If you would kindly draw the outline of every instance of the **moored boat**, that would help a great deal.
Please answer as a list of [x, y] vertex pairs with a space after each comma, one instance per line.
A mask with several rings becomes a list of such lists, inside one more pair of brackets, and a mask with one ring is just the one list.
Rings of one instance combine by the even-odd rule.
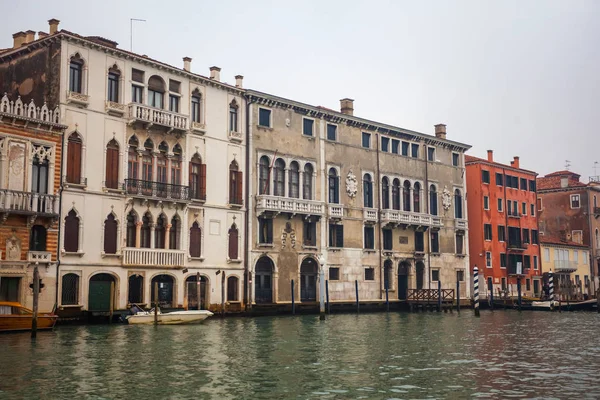
[[[177, 311], [166, 313], [162, 313], [159, 308], [157, 315], [157, 324], [164, 325], [169, 325], [192, 324], [199, 323], [214, 314], [207, 310], [197, 310]], [[146, 311], [137, 311], [136, 309], [135, 314], [127, 316], [126, 319], [129, 324], [154, 324], [154, 310]]]
[[[32, 325], [33, 311], [16, 302], [0, 302], [0, 332], [7, 332], [26, 331], [32, 329]], [[57, 321], [58, 316], [53, 313], [38, 313], [37, 324], [37, 330], [43, 330], [52, 329]]]

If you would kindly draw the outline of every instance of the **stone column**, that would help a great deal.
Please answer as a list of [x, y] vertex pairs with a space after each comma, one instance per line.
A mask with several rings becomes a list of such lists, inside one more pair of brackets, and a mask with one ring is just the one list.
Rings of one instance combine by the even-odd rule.
[[165, 246], [164, 245], [165, 249], [169, 249], [170, 245], [169, 240], [170, 242], [170, 230], [172, 226], [172, 224], [168, 224], [166, 225], [164, 242]]
[[150, 235], [151, 233], [150, 240], [150, 248], [153, 249], [155, 248], [155, 230], [156, 224], [154, 223], [153, 222], [150, 226]]
[[284, 173], [284, 197], [290, 198], [289, 188], [291, 181], [289, 174], [290, 169], [286, 166], [283, 173]]
[[299, 172], [299, 197], [300, 199], [304, 199], [304, 172], [305, 171], [301, 170]]
[[136, 222], [136, 233], [135, 246], [136, 248], [140, 248], [141, 246], [141, 229], [143, 224], [141, 221], [137, 221], [139, 222]]

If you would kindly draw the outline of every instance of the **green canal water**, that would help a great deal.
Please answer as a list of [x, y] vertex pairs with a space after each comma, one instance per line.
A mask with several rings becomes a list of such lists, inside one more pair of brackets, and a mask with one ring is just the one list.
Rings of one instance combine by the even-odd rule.
[[483, 311], [480, 319], [473, 318], [472, 311], [463, 310], [459, 315], [445, 313], [333, 315], [322, 321], [315, 316], [210, 319], [198, 326], [154, 326], [103, 325], [56, 328], [55, 332], [41, 332], [34, 344], [27, 334], [0, 334], [0, 398], [55, 399], [310, 399], [541, 398], [600, 398], [600, 315], [595, 313], [557, 313], [502, 311]]

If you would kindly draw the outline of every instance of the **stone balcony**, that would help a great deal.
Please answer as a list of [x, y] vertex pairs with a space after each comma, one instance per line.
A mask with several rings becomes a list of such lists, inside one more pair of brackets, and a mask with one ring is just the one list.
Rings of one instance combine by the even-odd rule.
[[0, 213], [10, 213], [32, 215], [44, 215], [54, 217], [58, 216], [59, 210], [59, 201], [58, 196], [47, 194], [43, 194], [28, 192], [24, 192], [5, 189], [0, 189]]
[[109, 101], [105, 101], [105, 111], [109, 114], [117, 116], [122, 116], [126, 113], [126, 108], [125, 104], [118, 103]]
[[51, 252], [43, 251], [28, 251], [27, 256], [27, 261], [31, 263], [51, 263], [52, 259]]
[[378, 219], [378, 210], [374, 208], [364, 208], [363, 211], [363, 219], [368, 223], [376, 223]]
[[566, 273], [575, 272], [577, 269], [577, 264], [575, 261], [565, 260], [554, 260], [554, 272], [568, 272]]
[[463, 219], [454, 219], [454, 225], [455, 229], [462, 230], [466, 230], [467, 228], [467, 221]]
[[79, 93], [77, 92], [67, 91], [66, 98], [66, 102], [81, 106], [86, 107], [89, 105], [89, 96], [85, 94]]
[[228, 135], [228, 139], [233, 142], [240, 143], [243, 141], [243, 137], [241, 132], [230, 131]]
[[140, 123], [147, 129], [155, 126], [163, 128], [169, 133], [173, 131], [184, 132], [188, 131], [189, 127], [189, 120], [188, 116], [136, 103], [129, 103], [128, 110], [129, 124]]
[[257, 213], [262, 214], [268, 212], [275, 214], [284, 213], [318, 216], [323, 216], [324, 212], [324, 206], [323, 202], [311, 200], [307, 200], [296, 198], [291, 198], [267, 195], [257, 195]]
[[416, 213], [408, 211], [387, 209], [382, 211], [381, 220], [382, 218], [382, 224], [413, 226], [442, 227], [443, 223], [441, 217], [420, 213]]
[[122, 248], [122, 266], [138, 266], [164, 268], [172, 268], [183, 267], [186, 254], [185, 250], [152, 249], [147, 248]]
[[343, 205], [339, 204], [329, 204], [328, 207], [328, 215], [330, 219], [339, 219], [343, 218], [344, 214], [344, 210]]

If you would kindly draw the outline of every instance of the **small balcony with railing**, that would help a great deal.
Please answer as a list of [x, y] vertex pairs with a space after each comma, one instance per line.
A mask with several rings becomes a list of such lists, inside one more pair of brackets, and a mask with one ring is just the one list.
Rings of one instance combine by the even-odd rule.
[[422, 227], [422, 226], [431, 227], [443, 227], [443, 222], [441, 217], [422, 213], [391, 209], [385, 209], [381, 211], [381, 220], [384, 225], [388, 225], [397, 226], [395, 225]]
[[344, 214], [344, 209], [343, 205], [339, 204], [328, 204], [328, 215], [329, 219], [335, 219], [339, 220], [343, 218]]
[[49, 194], [44, 194], [29, 192], [25, 192], [6, 189], [0, 189], [0, 213], [8, 213], [30, 215], [36, 215], [54, 217], [58, 216], [59, 210], [59, 201], [58, 196]]
[[160, 182], [135, 179], [125, 179], [125, 187], [126, 193], [135, 197], [178, 202], [186, 202], [190, 201], [190, 192], [188, 186], [171, 184]]
[[128, 107], [129, 124], [140, 123], [147, 129], [151, 127], [163, 127], [168, 133], [172, 131], [185, 132], [189, 130], [189, 117], [185, 115], [136, 103], [130, 103]]
[[27, 256], [27, 261], [30, 263], [47, 264], [52, 262], [52, 253], [47, 251], [28, 251]]
[[454, 220], [454, 225], [455, 229], [460, 230], [466, 230], [468, 226], [467, 221], [468, 220], [456, 218]]
[[308, 200], [297, 198], [293, 198], [268, 195], [257, 195], [257, 213], [260, 214], [269, 213], [273, 214], [286, 213], [294, 215], [296, 214], [316, 216], [324, 216], [324, 203], [320, 201]]
[[507, 244], [507, 248], [511, 250], [518, 251], [524, 251], [529, 247], [529, 243], [518, 240], [509, 240]]
[[134, 266], [164, 268], [176, 268], [183, 267], [186, 254], [186, 250], [155, 249], [147, 248], [122, 248], [122, 262], [123, 266], [133, 267]]
[[575, 261], [565, 260], [554, 260], [554, 271], [557, 272], [562, 272], [566, 273], [575, 272], [577, 269], [577, 264]]
[[521, 214], [518, 212], [508, 211], [507, 214], [508, 218], [514, 218], [519, 219], [521, 218]]
[[377, 222], [378, 218], [378, 210], [374, 208], [364, 208], [363, 211], [363, 219], [364, 219], [366, 223], [371, 223], [373, 224]]

